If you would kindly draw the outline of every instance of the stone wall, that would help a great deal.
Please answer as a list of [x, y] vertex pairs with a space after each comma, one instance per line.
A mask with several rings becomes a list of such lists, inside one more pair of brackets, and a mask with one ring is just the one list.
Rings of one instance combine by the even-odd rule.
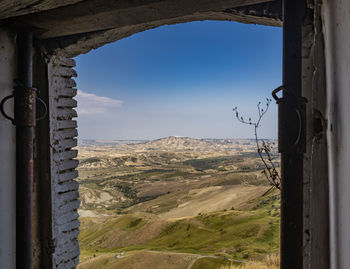
[[78, 175], [76, 168], [78, 166], [77, 153], [77, 149], [71, 149], [77, 146], [77, 123], [73, 118], [78, 116], [74, 108], [78, 104], [73, 98], [77, 93], [75, 81], [71, 78], [76, 76], [76, 72], [73, 68], [75, 65], [75, 61], [71, 59], [62, 57], [52, 57], [48, 65], [49, 91], [49, 110], [50, 132], [51, 192], [52, 224], [52, 235], [53, 253], [52, 260], [53, 268], [75, 268], [79, 261], [79, 246], [77, 237], [79, 233], [79, 223], [77, 210], [80, 204], [78, 188], [79, 184], [75, 179]]

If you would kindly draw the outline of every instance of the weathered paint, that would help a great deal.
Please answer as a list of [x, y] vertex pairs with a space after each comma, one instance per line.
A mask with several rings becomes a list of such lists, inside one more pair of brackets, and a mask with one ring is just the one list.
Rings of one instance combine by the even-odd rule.
[[49, 108], [50, 142], [51, 190], [51, 196], [52, 240], [53, 244], [52, 263], [53, 268], [75, 268], [79, 261], [79, 255], [80, 251], [77, 237], [79, 233], [79, 223], [77, 210], [80, 204], [78, 188], [79, 184], [74, 180], [78, 175], [76, 168], [79, 162], [73, 158], [77, 158], [77, 150], [71, 149], [77, 146], [77, 126], [76, 121], [71, 119], [78, 115], [73, 108], [77, 106], [77, 102], [73, 98], [77, 92], [75, 88], [76, 84], [72, 77], [78, 76], [73, 68], [75, 64], [74, 60], [63, 57], [54, 57], [49, 60], [48, 69], [49, 91]]
[[329, 209], [327, 151], [326, 126], [324, 125], [326, 112], [326, 94], [324, 56], [324, 47], [320, 9], [321, 5], [321, 0], [317, 0], [312, 3], [307, 11], [304, 19], [303, 32], [303, 95], [308, 99], [306, 119], [307, 126], [306, 145], [306, 152], [304, 155], [304, 244], [304, 254], [303, 269], [329, 269]]
[[[15, 234], [16, 220], [15, 216], [16, 212], [15, 203], [15, 184], [16, 180], [15, 173], [15, 151], [16, 147], [15, 142], [15, 128], [9, 120], [0, 115], [0, 267], [4, 269], [15, 268]], [[15, 47], [14, 36], [11, 36], [5, 29], [0, 29], [0, 100], [13, 92], [13, 81], [16, 75], [15, 70], [16, 66], [15, 61]], [[14, 110], [12, 101], [9, 101], [6, 107], [7, 113], [13, 115]]]
[[41, 1], [35, 0], [2, 0], [0, 3], [0, 18], [5, 18], [27, 14], [34, 13], [34, 12], [43, 11], [55, 8], [62, 6], [70, 5], [84, 0], [59, 0], [61, 1], [53, 0], [39, 0]]
[[331, 234], [331, 269], [344, 269], [349, 268], [350, 262], [350, 172], [350, 80], [350, 0], [324, 0], [323, 14], [325, 41], [327, 90], [328, 100], [327, 108], [328, 120], [328, 139], [330, 190]]

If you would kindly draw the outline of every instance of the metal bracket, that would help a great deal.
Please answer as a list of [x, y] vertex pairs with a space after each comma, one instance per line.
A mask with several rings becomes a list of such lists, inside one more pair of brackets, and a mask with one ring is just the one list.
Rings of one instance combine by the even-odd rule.
[[[279, 125], [278, 132], [279, 148], [279, 152], [290, 152], [295, 149], [300, 152], [304, 153], [306, 149], [306, 137], [305, 130], [306, 124], [305, 120], [306, 114], [306, 107], [307, 99], [304, 97], [297, 97], [283, 85], [272, 91], [272, 95], [278, 105], [279, 110]], [[283, 113], [280, 113], [283, 110], [287, 110], [291, 113], [295, 113], [297, 125], [295, 126], [297, 131], [294, 133], [289, 132], [288, 129], [289, 122], [285, 122], [285, 119], [282, 118]], [[283, 93], [282, 97], [278, 97], [277, 92], [278, 94], [281, 90]], [[294, 137], [290, 136], [294, 134]]]
[[[7, 119], [10, 120], [13, 125], [17, 125], [16, 122], [16, 115], [25, 118], [28, 125], [29, 126], [35, 126], [36, 122], [37, 122], [45, 118], [47, 114], [47, 106], [45, 102], [40, 98], [36, 96], [37, 89], [35, 88], [30, 88], [25, 91], [27, 94], [25, 95], [23, 100], [18, 100], [16, 97], [16, 91], [23, 90], [23, 86], [17, 81], [16, 80], [17, 85], [14, 87], [14, 91], [12, 94], [5, 97], [1, 100], [0, 105], [0, 111], [3, 116]], [[26, 110], [24, 110], [20, 113], [15, 112], [15, 116], [13, 118], [6, 113], [4, 107], [6, 102], [13, 98], [15, 98], [15, 102], [21, 102], [23, 106], [29, 106], [28, 108], [30, 109], [30, 107], [35, 101], [38, 101], [43, 107], [43, 111], [42, 115], [33, 119], [34, 115], [30, 113], [26, 113]]]

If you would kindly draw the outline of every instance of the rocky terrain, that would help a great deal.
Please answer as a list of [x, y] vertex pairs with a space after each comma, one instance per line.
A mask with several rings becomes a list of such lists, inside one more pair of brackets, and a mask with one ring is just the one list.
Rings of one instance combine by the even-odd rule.
[[[79, 211], [81, 223], [80, 243], [82, 251], [80, 268], [129, 268], [131, 262], [134, 268], [149, 268], [195, 268], [207, 260], [208, 268], [213, 268], [209, 264], [225, 265], [236, 260], [263, 259], [267, 254], [279, 251], [279, 193], [270, 186], [262, 173], [263, 166], [258, 157], [254, 140], [242, 139], [195, 139], [184, 137], [169, 137], [151, 141], [107, 141], [85, 140], [79, 142], [79, 175], [81, 207]], [[279, 166], [279, 156], [274, 147], [273, 156], [275, 164]], [[159, 261], [168, 256], [169, 261], [164, 264]]]

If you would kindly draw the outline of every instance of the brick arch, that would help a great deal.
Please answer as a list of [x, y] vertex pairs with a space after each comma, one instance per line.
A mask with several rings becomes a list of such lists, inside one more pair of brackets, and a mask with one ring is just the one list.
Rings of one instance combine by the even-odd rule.
[[[235, 1], [229, 0], [216, 1], [223, 5], [223, 9], [213, 7], [214, 11], [203, 9], [200, 5], [193, 8], [188, 4], [183, 7], [176, 4], [171, 0], [152, 0], [155, 6], [139, 7], [122, 10], [119, 15], [118, 27], [108, 28], [107, 21], [102, 22], [107, 29], [91, 26], [89, 20], [97, 19], [95, 15], [78, 17], [71, 19], [74, 14], [68, 7], [59, 8], [36, 15], [25, 16], [24, 21], [32, 22], [34, 19], [39, 22], [41, 27], [47, 27], [46, 31], [38, 32], [37, 37], [41, 39], [41, 50], [46, 60], [47, 86], [48, 116], [48, 141], [50, 150], [45, 158], [49, 161], [50, 191], [46, 198], [50, 206], [45, 205], [45, 209], [50, 220], [43, 240], [47, 241], [50, 247], [47, 251], [49, 255], [45, 257], [46, 268], [75, 268], [79, 262], [79, 245], [78, 238], [79, 230], [78, 209], [80, 204], [77, 179], [78, 173], [76, 169], [78, 165], [76, 148], [77, 144], [77, 122], [74, 118], [78, 116], [75, 110], [78, 104], [74, 98], [77, 93], [76, 84], [73, 77], [78, 76], [74, 70], [75, 62], [72, 58], [78, 55], [140, 32], [161, 26], [187, 22], [208, 20], [231, 21], [277, 26], [281, 26], [281, 2], [277, 1], [232, 8], [227, 8], [226, 2], [230, 3]], [[62, 25], [50, 28], [51, 22], [46, 13], [54, 12], [58, 15], [65, 11], [68, 13], [61, 22], [59, 16], [57, 23]], [[212, 6], [211, 0], [202, 0], [199, 2]], [[157, 8], [156, 13], [149, 13], [148, 8]], [[169, 2], [173, 2], [172, 10], [168, 11]], [[69, 26], [75, 19], [78, 25]], [[177, 0], [176, 3], [184, 3], [189, 1]], [[128, 1], [120, 0], [128, 5]], [[160, 2], [166, 2], [162, 5], [158, 6]], [[144, 12], [145, 16], [140, 18]], [[68, 25], [66, 30], [64, 25]]]

